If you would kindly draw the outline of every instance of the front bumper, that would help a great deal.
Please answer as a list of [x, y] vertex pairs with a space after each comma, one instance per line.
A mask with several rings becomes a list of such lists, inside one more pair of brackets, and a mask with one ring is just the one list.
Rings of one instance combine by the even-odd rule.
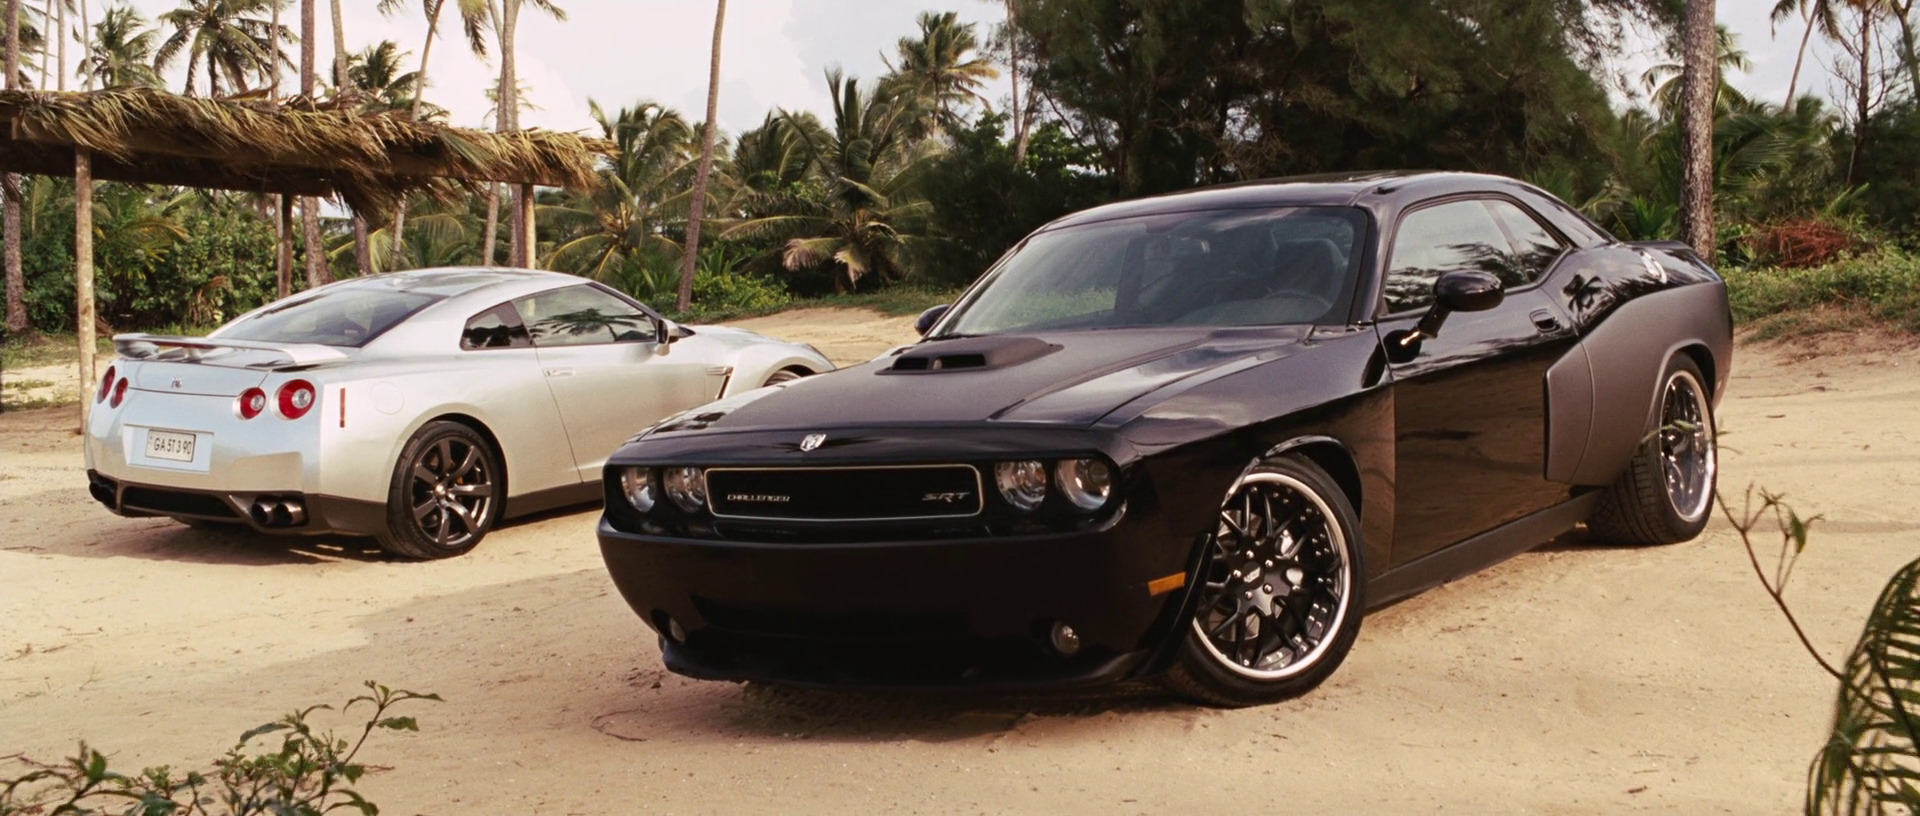
[[[1193, 540], [1168, 541], [1130, 534], [1125, 517], [1101, 530], [1052, 535], [844, 544], [746, 542], [668, 538], [621, 532], [602, 519], [598, 540], [612, 578], [629, 605], [658, 632], [684, 635], [660, 638], [665, 662], [674, 672], [707, 679], [761, 680], [804, 685], [892, 687], [1063, 686], [1099, 684], [1150, 671], [1181, 614]], [[1055, 623], [1071, 625], [1083, 644], [1071, 657], [1049, 645]]]
[[386, 508], [383, 504], [354, 499], [293, 491], [245, 492], [185, 488], [125, 481], [88, 469], [89, 493], [111, 512], [128, 517], [163, 517], [220, 523], [243, 524], [259, 532], [284, 535], [313, 535], [335, 533], [370, 535], [384, 529]]

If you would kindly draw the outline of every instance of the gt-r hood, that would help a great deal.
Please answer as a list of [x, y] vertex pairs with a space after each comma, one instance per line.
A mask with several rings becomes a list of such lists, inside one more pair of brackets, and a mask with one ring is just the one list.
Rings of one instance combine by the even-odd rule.
[[920, 343], [867, 364], [748, 393], [698, 408], [659, 424], [651, 434], [707, 429], [717, 430], [814, 429], [869, 425], [1011, 422], [1085, 426], [1136, 400], [1253, 366], [1289, 353], [1309, 333], [1309, 327], [1265, 327], [1258, 329], [1164, 328], [1086, 331], [947, 339]]

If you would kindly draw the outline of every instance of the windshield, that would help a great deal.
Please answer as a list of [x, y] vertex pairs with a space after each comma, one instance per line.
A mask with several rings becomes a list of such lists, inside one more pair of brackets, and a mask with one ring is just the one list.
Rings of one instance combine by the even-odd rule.
[[440, 300], [439, 296], [415, 292], [346, 287], [335, 287], [277, 303], [227, 325], [218, 334], [220, 338], [268, 342], [313, 344], [347, 347], [360, 347], [433, 302]]
[[1153, 325], [1240, 326], [1312, 323], [1322, 320], [1348, 297], [1366, 221], [1361, 210], [1347, 207], [1298, 207], [1273, 210], [1224, 210], [1135, 217], [1047, 231], [1033, 235], [951, 311], [936, 336], [978, 335], [1045, 330]]

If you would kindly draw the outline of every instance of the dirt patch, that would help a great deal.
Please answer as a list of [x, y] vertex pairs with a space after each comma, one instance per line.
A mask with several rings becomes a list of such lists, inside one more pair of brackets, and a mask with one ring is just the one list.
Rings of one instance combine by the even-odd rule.
[[[653, 637], [621, 601], [602, 570], [589, 510], [506, 526], [468, 557], [433, 564], [394, 563], [355, 540], [278, 540], [111, 516], [88, 498], [69, 409], [0, 414], [0, 753], [60, 757], [82, 736], [110, 752], [117, 767], [203, 765], [242, 731], [298, 705], [345, 700], [365, 678], [444, 695], [448, 702], [416, 707], [423, 731], [379, 739], [365, 758], [382, 767], [359, 786], [388, 813], [555, 813], [1020, 812], [1122, 814], [1253, 807], [1340, 812], [1753, 813], [1797, 811], [1808, 762], [1825, 737], [1834, 686], [1803, 654], [1759, 588], [1724, 522], [1689, 544], [1656, 548], [1593, 547], [1569, 538], [1369, 616], [1351, 659], [1323, 689], [1293, 702], [1232, 712], [1187, 706], [1146, 685], [1059, 695], [866, 695], [696, 682], [663, 671]], [[1802, 358], [1796, 347], [1741, 347], [1720, 416], [1728, 434], [1722, 484], [1735, 491], [1751, 482], [1787, 493], [1805, 515], [1825, 514], [1789, 591], [1817, 643], [1840, 655], [1887, 576], [1920, 551], [1920, 366], [1896, 348], [1858, 348]], [[851, 363], [912, 339], [909, 319], [810, 309], [741, 324], [817, 346]]]

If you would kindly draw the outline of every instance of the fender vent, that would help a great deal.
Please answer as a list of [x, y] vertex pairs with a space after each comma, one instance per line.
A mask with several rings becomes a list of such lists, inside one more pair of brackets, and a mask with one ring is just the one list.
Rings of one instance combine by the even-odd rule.
[[1061, 346], [1030, 337], [981, 337], [931, 342], [898, 355], [892, 364], [877, 373], [930, 373], [942, 371], [1003, 368], [1026, 362], [1057, 351]]

